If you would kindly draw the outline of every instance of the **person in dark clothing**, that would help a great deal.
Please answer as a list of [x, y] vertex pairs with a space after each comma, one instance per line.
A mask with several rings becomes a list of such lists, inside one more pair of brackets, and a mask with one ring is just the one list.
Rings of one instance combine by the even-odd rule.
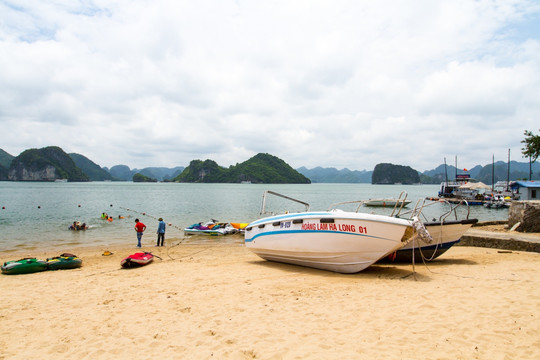
[[157, 220], [159, 220], [157, 234], [157, 245], [155, 246], [164, 246], [164, 240], [166, 228], [166, 225], [162, 218], [161, 217]]

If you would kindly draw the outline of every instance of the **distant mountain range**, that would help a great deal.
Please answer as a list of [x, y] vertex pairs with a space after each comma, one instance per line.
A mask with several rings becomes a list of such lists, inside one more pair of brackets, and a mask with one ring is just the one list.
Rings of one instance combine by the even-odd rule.
[[[102, 167], [83, 155], [74, 153], [66, 154], [58, 147], [53, 146], [41, 149], [31, 149], [27, 150], [16, 157], [0, 149], [0, 180], [8, 180], [10, 173], [20, 179], [32, 180], [32, 177], [44, 177], [48, 179], [52, 176], [58, 178], [66, 178], [72, 181], [132, 181], [134, 175], [139, 174], [158, 181], [186, 181], [191, 182], [198, 181], [188, 176], [211, 170], [214, 176], [220, 176], [223, 180], [237, 182], [243, 181], [264, 182], [268, 181], [268, 173], [276, 180], [280, 174], [285, 172], [289, 174], [288, 181], [304, 183], [304, 179], [297, 176], [294, 172], [301, 174], [314, 183], [372, 183], [373, 171], [364, 170], [360, 171], [355, 170], [317, 167], [310, 169], [302, 167], [295, 170], [280, 159], [268, 154], [260, 154], [251, 159], [228, 169], [219, 166], [211, 160], [202, 161], [198, 160], [191, 163], [188, 173], [181, 175], [186, 168], [182, 166], [177, 166], [172, 168], [162, 167], [149, 167], [141, 169], [131, 169], [125, 165], [117, 165], [110, 168]], [[443, 164], [431, 170], [419, 173], [420, 183], [429, 184], [438, 184], [446, 179], [453, 180], [457, 174], [467, 173], [474, 179], [488, 184], [506, 179], [508, 175], [508, 163], [500, 161], [484, 166], [478, 165], [467, 171]], [[529, 162], [510, 161], [509, 180], [529, 179]], [[540, 164], [536, 162], [532, 164], [533, 180], [540, 180]], [[391, 177], [386, 176], [383, 171], [381, 176], [382, 182], [393, 181]], [[50, 173], [54, 169], [58, 169], [55, 176]], [[49, 172], [38, 172], [47, 168]], [[16, 164], [11, 163], [16, 159]], [[25, 168], [27, 173], [23, 175]]]
[[355, 170], [353, 171], [346, 168], [339, 170], [335, 168], [329, 168], [317, 167], [312, 169], [308, 169], [305, 167], [301, 167], [296, 170], [310, 179], [314, 183], [371, 183], [371, 180], [373, 171], [364, 170], [360, 171]]
[[[454, 180], [457, 174], [469, 174], [471, 178], [481, 181], [487, 184], [492, 184], [492, 169], [494, 168], [494, 182], [507, 180], [508, 167], [508, 163], [499, 161], [494, 163], [494, 167], [490, 164], [485, 166], [478, 165], [466, 171], [463, 169], [458, 169], [454, 166], [441, 164], [436, 169], [425, 171], [422, 173], [418, 172], [420, 179], [420, 183], [427, 184], [438, 184], [446, 180]], [[336, 168], [326, 168], [318, 167], [311, 169], [300, 167], [297, 170], [308, 178], [314, 183], [372, 183], [373, 171], [361, 170], [363, 171], [352, 171], [348, 169], [337, 170]], [[510, 181], [525, 179], [529, 178], [529, 162], [522, 162], [510, 161]], [[533, 180], [540, 180], [540, 163], [536, 162], [532, 164]]]
[[141, 169], [131, 169], [125, 165], [116, 165], [108, 169], [106, 167], [102, 168], [109, 173], [115, 180], [127, 181], [131, 181], [134, 175], [138, 173], [150, 178], [155, 179], [159, 181], [165, 181], [170, 180], [175, 177], [179, 175], [185, 169], [181, 165], [173, 168], [161, 167], [149, 167]]
[[193, 160], [187, 168], [179, 167], [172, 168], [152, 167], [139, 170], [130, 168], [124, 165], [113, 166], [111, 169], [103, 168], [84, 156], [76, 153], [67, 154], [61, 148], [54, 146], [37, 149], [27, 149], [16, 158], [2, 150], [0, 154], [0, 180], [25, 181], [54, 181], [58, 180], [77, 181], [113, 181], [117, 180], [141, 182], [171, 181], [178, 182], [235, 183], [245, 182], [260, 183], [310, 183], [309, 179], [295, 170], [282, 160], [269, 154], [258, 154], [244, 162], [227, 168], [220, 166], [212, 160]]
[[[493, 164], [489, 164], [485, 166], [478, 165], [466, 171], [463, 169], [457, 169], [453, 166], [446, 166], [446, 171], [444, 163], [440, 165], [435, 169], [421, 173], [421, 180], [424, 183], [430, 183], [422, 179], [423, 176], [431, 178], [431, 183], [439, 183], [445, 181], [446, 177], [450, 180], [456, 179], [456, 174], [469, 174], [471, 178], [478, 180], [486, 184], [492, 184], [492, 182], [511, 180], [512, 181], [525, 179], [529, 179], [529, 162], [524, 162], [510, 161], [510, 167], [507, 162], [499, 161]], [[532, 164], [532, 180], [540, 180], [540, 163], [536, 162]]]

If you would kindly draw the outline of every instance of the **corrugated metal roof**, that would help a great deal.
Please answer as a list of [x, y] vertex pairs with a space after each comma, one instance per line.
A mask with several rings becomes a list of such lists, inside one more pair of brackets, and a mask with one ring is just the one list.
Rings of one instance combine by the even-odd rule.
[[512, 188], [523, 187], [530, 188], [528, 187], [540, 188], [540, 181], [515, 181], [515, 183], [511, 185]]

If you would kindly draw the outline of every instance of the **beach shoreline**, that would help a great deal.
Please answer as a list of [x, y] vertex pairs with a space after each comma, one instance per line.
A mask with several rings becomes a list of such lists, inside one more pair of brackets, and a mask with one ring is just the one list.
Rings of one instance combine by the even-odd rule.
[[[0, 346], [3, 350], [0, 359], [21, 359], [33, 356], [63, 358], [151, 358], [157, 355], [163, 358], [226, 359], [245, 359], [348, 358], [371, 359], [377, 358], [498, 359], [512, 358], [531, 359], [540, 357], [540, 293], [537, 276], [540, 269], [540, 254], [471, 247], [454, 247], [428, 266], [405, 264], [376, 264], [359, 273], [347, 275], [262, 260], [239, 243], [177, 243], [171, 238], [168, 247], [142, 247], [161, 257], [145, 267], [127, 270], [120, 267], [120, 259], [137, 251], [133, 243], [123, 246], [78, 248], [75, 254], [84, 259], [81, 269], [52, 271], [23, 275], [1, 275], [0, 287], [3, 298], [1, 307]], [[59, 255], [57, 249], [43, 249], [32, 256], [44, 258]], [[14, 260], [14, 253], [2, 254], [1, 261]], [[112, 251], [112, 256], [102, 256], [105, 250]]]

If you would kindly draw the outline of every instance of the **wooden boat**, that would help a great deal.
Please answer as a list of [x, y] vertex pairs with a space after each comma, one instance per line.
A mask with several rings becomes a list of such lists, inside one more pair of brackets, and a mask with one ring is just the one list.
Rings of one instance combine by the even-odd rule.
[[344, 273], [355, 273], [363, 270], [385, 256], [403, 247], [418, 231], [419, 222], [387, 216], [337, 210], [319, 211], [309, 211], [309, 204], [288, 197], [271, 191], [266, 191], [263, 196], [263, 215], [267, 194], [277, 195], [306, 205], [306, 211], [272, 216], [257, 220], [249, 224], [245, 230], [245, 246], [262, 258], [267, 260], [287, 263]]
[[122, 260], [121, 261], [121, 266], [124, 268], [129, 268], [140, 267], [148, 264], [153, 261], [154, 256], [152, 253], [146, 252], [141, 252], [130, 255]]
[[3, 264], [1, 268], [2, 273], [8, 275], [25, 274], [38, 272], [47, 270], [47, 262], [36, 258], [24, 258], [19, 260], [13, 261], [8, 261]]
[[47, 259], [47, 268], [50, 270], [56, 270], [71, 269], [80, 268], [82, 265], [82, 259], [72, 254], [65, 253], [55, 257]]

